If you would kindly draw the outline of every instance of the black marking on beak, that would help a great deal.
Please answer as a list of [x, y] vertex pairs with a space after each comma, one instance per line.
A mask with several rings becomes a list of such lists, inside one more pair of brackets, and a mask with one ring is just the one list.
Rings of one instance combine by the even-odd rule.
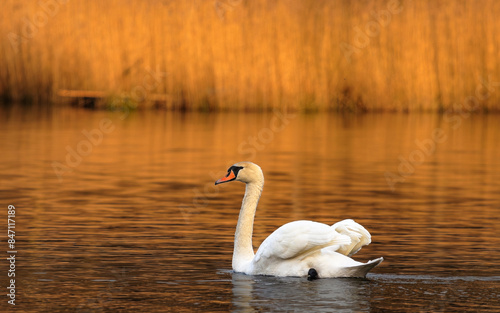
[[216, 185], [223, 183], [232, 181], [236, 179], [238, 175], [239, 171], [244, 167], [236, 166], [231, 166], [228, 170], [226, 175], [222, 178], [216, 181], [215, 184]]

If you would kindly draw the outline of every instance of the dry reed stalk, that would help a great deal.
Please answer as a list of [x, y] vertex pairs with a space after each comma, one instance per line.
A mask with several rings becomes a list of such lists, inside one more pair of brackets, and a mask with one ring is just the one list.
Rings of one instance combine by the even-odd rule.
[[[1, 10], [10, 13], [0, 20], [0, 96], [9, 101], [33, 101], [45, 103], [58, 101], [57, 90], [64, 89], [103, 91], [109, 94], [141, 103], [150, 94], [168, 95], [167, 108], [186, 110], [266, 110], [285, 107], [294, 110], [314, 111], [335, 110], [365, 111], [442, 111], [460, 107], [462, 102], [475, 94], [481, 79], [500, 81], [500, 60], [498, 56], [500, 41], [500, 2], [492, 0], [472, 1], [405, 1], [401, 0], [321, 1], [208, 0], [204, 1], [140, 0], [79, 1], [69, 0], [6, 0]], [[479, 108], [486, 111], [500, 111], [500, 91], [496, 90], [481, 98]]]

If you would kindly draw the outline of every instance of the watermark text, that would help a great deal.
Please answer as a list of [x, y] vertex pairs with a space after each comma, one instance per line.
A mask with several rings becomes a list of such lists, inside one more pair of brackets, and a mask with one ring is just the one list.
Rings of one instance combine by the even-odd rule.
[[7, 254], [10, 256], [6, 258], [9, 263], [9, 269], [6, 275], [10, 278], [8, 282], [9, 286], [7, 287], [8, 293], [7, 291], [8, 303], [11, 305], [16, 305], [16, 282], [15, 278], [16, 264], [16, 253], [17, 255], [15, 238], [16, 234], [15, 230], [16, 222], [15, 224], [16, 213], [14, 205], [9, 205], [8, 208], [7, 227], [8, 247]]

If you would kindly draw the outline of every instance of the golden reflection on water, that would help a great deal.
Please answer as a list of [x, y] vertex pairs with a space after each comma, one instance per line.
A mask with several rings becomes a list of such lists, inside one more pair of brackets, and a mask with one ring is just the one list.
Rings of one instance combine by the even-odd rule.
[[[245, 306], [272, 310], [282, 297], [293, 296], [294, 289], [311, 295], [293, 302], [296, 308], [307, 308], [311, 299], [318, 299], [317, 306], [332, 307], [337, 286], [348, 293], [346, 303], [360, 310], [397, 307], [397, 301], [390, 296], [397, 290], [399, 298], [411, 301], [411, 307], [427, 307], [433, 297], [418, 296], [418, 290], [425, 289], [427, 280], [412, 280], [411, 275], [429, 275], [433, 277], [500, 277], [499, 229], [500, 115], [447, 116], [427, 114], [305, 115], [277, 112], [265, 114], [184, 114], [159, 111], [122, 113], [68, 109], [41, 110], [4, 107], [0, 113], [3, 151], [0, 164], [2, 177], [0, 194], [5, 207], [15, 205], [18, 213], [19, 277], [19, 300], [26, 310], [36, 307], [48, 312], [69, 309], [84, 311], [107, 310], [191, 311], [195, 307], [201, 311], [243, 310]], [[353, 218], [372, 232], [373, 242], [354, 257], [362, 261], [382, 256], [386, 259], [375, 271], [370, 281], [323, 281], [311, 287], [300, 280], [273, 280], [269, 278], [251, 278], [231, 273], [232, 240], [244, 187], [241, 183], [213, 185], [233, 162], [248, 160], [258, 163], [264, 170], [266, 183], [255, 221], [254, 244], [256, 248], [277, 227], [292, 220], [309, 219], [331, 224], [345, 218]], [[82, 131], [94, 132], [104, 119], [113, 130], [96, 137], [89, 152], [72, 165], [67, 162], [68, 149], [82, 152], [88, 140]], [[488, 285], [472, 282], [467, 284], [469, 298], [465, 306], [487, 301], [479, 296], [487, 287], [499, 284], [495, 278]], [[441, 140], [434, 142], [435, 151], [427, 153], [436, 128], [441, 131]], [[67, 167], [59, 178], [54, 169], [54, 162]], [[417, 285], [410, 289], [399, 288], [405, 279]], [[393, 191], [385, 173], [397, 178]], [[452, 293], [460, 294], [454, 283], [446, 282]], [[437, 294], [444, 291], [431, 279]], [[246, 296], [240, 296], [246, 287], [252, 289]], [[487, 289], [490, 297], [499, 295]]]

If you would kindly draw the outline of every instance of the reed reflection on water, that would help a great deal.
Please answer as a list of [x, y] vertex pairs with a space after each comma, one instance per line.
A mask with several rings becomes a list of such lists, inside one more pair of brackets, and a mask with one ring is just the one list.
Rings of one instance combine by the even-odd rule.
[[[0, 164], [2, 176], [0, 195], [5, 209], [10, 203], [17, 208], [18, 272], [18, 311], [177, 311], [340, 311], [361, 311], [394, 309], [429, 311], [470, 310], [499, 311], [500, 281], [499, 196], [500, 179], [499, 115], [473, 115], [462, 119], [459, 126], [449, 123], [440, 115], [425, 114], [317, 115], [288, 115], [284, 112], [264, 114], [182, 114], [166, 112], [133, 112], [122, 119], [123, 113], [66, 109], [39, 110], [14, 107], [0, 109], [3, 154]], [[294, 278], [252, 277], [231, 273], [232, 241], [244, 188], [242, 184], [212, 185], [233, 162], [251, 160], [263, 167], [266, 183], [255, 220], [254, 243], [255, 248], [276, 228], [289, 221], [307, 219], [331, 224], [344, 218], [353, 218], [371, 231], [373, 242], [354, 257], [362, 262], [382, 255], [386, 260], [365, 279], [342, 279], [310, 281]], [[77, 152], [79, 143], [88, 139], [83, 131], [97, 130], [104, 119], [112, 129], [73, 167], [67, 161], [68, 147]], [[427, 154], [419, 144], [431, 138], [435, 129], [441, 129], [446, 138], [435, 142], [435, 150]], [[55, 161], [69, 168], [59, 178], [53, 167]], [[392, 192], [386, 172], [400, 176]], [[406, 162], [414, 169], [401, 172], [399, 167]], [[0, 282], [5, 286], [7, 275], [0, 275]], [[420, 148], [423, 158], [416, 157]]]

